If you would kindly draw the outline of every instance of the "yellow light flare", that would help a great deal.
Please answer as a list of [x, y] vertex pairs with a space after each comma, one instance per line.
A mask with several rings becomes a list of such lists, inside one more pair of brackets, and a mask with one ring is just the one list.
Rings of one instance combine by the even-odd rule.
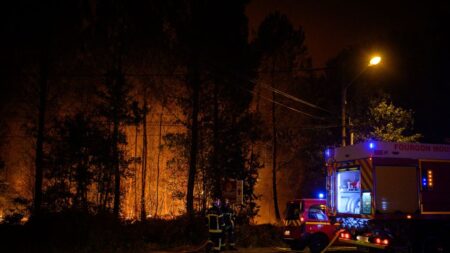
[[369, 62], [369, 66], [372, 66], [377, 65], [381, 62], [382, 58], [379, 56], [375, 56], [371, 58]]
[[28, 222], [29, 218], [28, 216], [24, 216], [21, 220], [22, 225], [23, 224], [27, 222]]

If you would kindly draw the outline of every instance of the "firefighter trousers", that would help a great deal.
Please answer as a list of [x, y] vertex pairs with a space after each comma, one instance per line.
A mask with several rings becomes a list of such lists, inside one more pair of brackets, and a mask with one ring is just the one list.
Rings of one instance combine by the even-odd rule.
[[223, 246], [225, 247], [229, 246], [228, 247], [234, 248], [235, 246], [235, 237], [234, 228], [233, 226], [229, 226], [224, 229], [224, 239]]
[[209, 234], [209, 238], [213, 243], [213, 248], [211, 248], [215, 251], [220, 251], [222, 246], [222, 241], [223, 233], [221, 232], [211, 232], [210, 230]]

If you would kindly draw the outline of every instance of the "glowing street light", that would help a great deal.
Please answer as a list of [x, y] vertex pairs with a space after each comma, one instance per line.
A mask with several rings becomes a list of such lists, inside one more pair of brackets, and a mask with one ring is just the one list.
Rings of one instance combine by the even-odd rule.
[[[344, 86], [345, 85], [342, 86], [341, 95], [341, 108], [342, 128], [342, 146], [346, 146], [347, 133], [346, 124], [346, 113], [347, 95], [347, 91], [350, 86], [370, 67], [377, 65], [381, 62], [382, 58], [379, 56], [374, 56], [369, 60], [369, 64], [367, 66], [363, 68], [361, 72], [356, 75], [348, 84]], [[353, 144], [353, 141], [351, 139], [350, 144]]]
[[380, 56], [375, 56], [371, 58], [369, 62], [369, 65], [367, 66], [372, 66], [376, 65], [380, 63], [382, 59]]

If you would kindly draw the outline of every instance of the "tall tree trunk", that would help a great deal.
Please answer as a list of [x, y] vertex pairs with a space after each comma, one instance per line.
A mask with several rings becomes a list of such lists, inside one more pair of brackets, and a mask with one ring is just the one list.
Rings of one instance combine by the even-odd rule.
[[39, 91], [38, 123], [35, 156], [35, 176], [34, 199], [34, 205], [33, 207], [34, 215], [39, 215], [41, 210], [42, 198], [43, 167], [43, 151], [45, 127], [45, 122], [47, 106], [48, 88], [48, 53], [46, 50], [43, 54], [40, 68]]
[[137, 163], [137, 155], [138, 131], [139, 121], [137, 117], [139, 116], [135, 115], [136, 116], [135, 123], [135, 136], [134, 159], [134, 176], [133, 180], [134, 192], [134, 214], [137, 219], [138, 215], [138, 211], [137, 192], [137, 176], [138, 172]]
[[141, 205], [141, 210], [140, 214], [141, 220], [145, 220], [146, 218], [145, 198], [146, 178], [147, 156], [147, 126], [146, 122], [147, 116], [147, 102], [146, 93], [144, 93], [144, 107], [143, 112], [144, 110], [143, 117], [143, 142], [142, 161], [141, 182], [141, 197], [140, 201]]
[[121, 87], [123, 84], [121, 74], [122, 76], [120, 62], [118, 68], [115, 78], [114, 82], [114, 92], [113, 96], [115, 101], [113, 116], [113, 134], [112, 138], [113, 158], [114, 183], [114, 196], [113, 213], [114, 217], [119, 218], [120, 212], [120, 200], [121, 191], [120, 187], [121, 179], [120, 169], [119, 146], [119, 112], [118, 104], [120, 91]]
[[206, 169], [204, 166], [202, 169], [202, 215], [203, 217], [206, 213], [207, 205], [207, 197], [206, 190], [207, 192], [206, 177]]
[[156, 198], [155, 211], [155, 215], [153, 216], [157, 217], [158, 212], [159, 196], [159, 187], [160, 169], [160, 158], [162, 150], [162, 127], [163, 111], [163, 107], [160, 116], [159, 133], [158, 148], [157, 165], [157, 169], [156, 188]]
[[[277, 133], [276, 110], [276, 105], [275, 103], [276, 95], [274, 91], [272, 93], [272, 181], [273, 195], [275, 215], [277, 221], [280, 221], [281, 218], [279, 209], [278, 205], [277, 186]], [[274, 58], [273, 63], [271, 77], [271, 84], [275, 89], [274, 84], [275, 59]]]
[[109, 207], [110, 207], [110, 203], [109, 198], [111, 186], [110, 184], [112, 179], [112, 174], [110, 174], [110, 172], [107, 173], [103, 179], [104, 189], [104, 197], [102, 207], [103, 211], [106, 211], [108, 206]]
[[196, 172], [196, 167], [198, 148], [198, 124], [199, 104], [200, 82], [199, 70], [198, 64], [194, 63], [195, 64], [191, 64], [191, 68], [189, 71], [189, 75], [188, 80], [189, 84], [192, 89], [192, 113], [191, 117], [192, 121], [191, 130], [191, 137], [190, 156], [189, 167], [188, 180], [186, 202], [186, 208], [188, 216], [192, 220], [194, 213], [194, 208], [193, 204], [194, 196], [193, 197]]
[[221, 168], [218, 163], [219, 135], [218, 131], [219, 131], [219, 116], [218, 87], [217, 80], [215, 83], [214, 81], [213, 100], [213, 155], [213, 162], [212, 167], [214, 174], [214, 186], [215, 184], [214, 194], [216, 198], [221, 198], [222, 196], [221, 178], [222, 174], [221, 172]]
[[[81, 164], [77, 169], [76, 184], [76, 188], [77, 188], [75, 200], [73, 204], [75, 207], [80, 208], [84, 211], [88, 210], [87, 189], [87, 185], [88, 163], [88, 158], [85, 156], [83, 156], [83, 160]], [[69, 189], [73, 188], [69, 184]]]
[[119, 157], [118, 142], [119, 128], [119, 124], [118, 115], [114, 115], [113, 124], [113, 136], [112, 140], [113, 150], [113, 157], [114, 179], [114, 200], [113, 213], [114, 217], [118, 218], [119, 217], [120, 207], [120, 172]]

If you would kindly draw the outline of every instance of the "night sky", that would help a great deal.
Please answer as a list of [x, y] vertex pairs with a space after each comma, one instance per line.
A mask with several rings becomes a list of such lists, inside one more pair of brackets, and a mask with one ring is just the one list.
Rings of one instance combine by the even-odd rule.
[[422, 2], [406, 1], [371, 1], [349, 0], [344, 1], [284, 0], [255, 0], [250, 3], [247, 9], [250, 31], [255, 30], [266, 15], [274, 11], [278, 11], [288, 16], [295, 26], [304, 28], [306, 35], [306, 42], [316, 67], [321, 67], [331, 58], [335, 56], [345, 47], [366, 41], [374, 40], [391, 32], [398, 31], [411, 31], [422, 25], [433, 10], [430, 6]]
[[306, 43], [313, 60], [314, 67], [322, 67], [345, 48], [361, 45], [368, 45], [383, 56], [383, 70], [378, 81], [383, 84], [380, 88], [390, 95], [395, 104], [414, 111], [415, 131], [422, 133], [424, 137], [422, 141], [436, 143], [450, 142], [450, 115], [448, 103], [448, 98], [450, 82], [447, 74], [450, 67], [448, 63], [450, 39], [448, 25], [450, 14], [449, 2], [439, 1], [428, 2], [402, 1], [367, 1], [349, 0], [345, 1], [281, 0], [260, 0], [251, 2], [247, 9], [250, 30], [256, 30], [262, 19], [269, 13], [276, 11], [286, 14], [295, 26], [304, 28], [306, 36]]

